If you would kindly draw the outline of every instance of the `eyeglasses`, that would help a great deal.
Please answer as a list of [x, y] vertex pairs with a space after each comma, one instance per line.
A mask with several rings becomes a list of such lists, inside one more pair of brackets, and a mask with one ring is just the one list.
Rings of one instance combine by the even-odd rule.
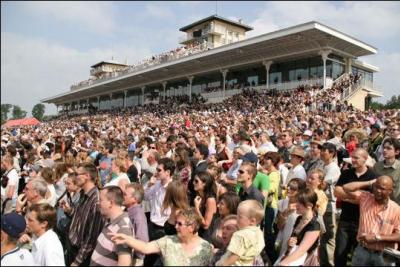
[[156, 171], [159, 172], [164, 171], [162, 169], [158, 168], [157, 167]]
[[297, 191], [298, 189], [298, 187], [291, 185], [289, 185], [288, 188], [288, 190], [293, 191]]

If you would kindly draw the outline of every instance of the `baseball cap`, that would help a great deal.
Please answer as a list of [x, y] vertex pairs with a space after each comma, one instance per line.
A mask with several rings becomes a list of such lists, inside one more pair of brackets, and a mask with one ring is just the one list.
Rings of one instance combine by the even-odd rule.
[[1, 229], [10, 236], [16, 238], [17, 238], [24, 232], [26, 228], [26, 224], [25, 219], [22, 215], [20, 215], [14, 212], [13, 212], [1, 216]]
[[250, 162], [256, 164], [258, 163], [258, 158], [256, 154], [252, 152], [248, 152], [250, 153], [246, 153], [242, 158], [243, 162]]

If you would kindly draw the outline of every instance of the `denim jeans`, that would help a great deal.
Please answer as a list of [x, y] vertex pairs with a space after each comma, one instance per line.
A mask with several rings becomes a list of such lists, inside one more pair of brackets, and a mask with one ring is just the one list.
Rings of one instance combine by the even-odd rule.
[[354, 253], [352, 260], [352, 266], [391, 266], [395, 263], [385, 261], [383, 257], [383, 253], [381, 252], [373, 252], [368, 250], [360, 245], [358, 245], [355, 250]]
[[356, 238], [358, 230], [358, 223], [355, 222], [339, 221], [336, 237], [335, 257], [335, 266], [346, 266], [347, 264], [348, 254], [353, 252], [356, 246], [357, 246], [357, 242]]

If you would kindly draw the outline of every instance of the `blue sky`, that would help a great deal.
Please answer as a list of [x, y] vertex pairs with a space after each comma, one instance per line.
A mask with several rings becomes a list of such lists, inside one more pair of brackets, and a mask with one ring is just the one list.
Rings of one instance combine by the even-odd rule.
[[[184, 34], [177, 29], [194, 21], [216, 13], [216, 1], [166, 2], [15, 2], [1, 1], [1, 103], [9, 103], [19, 105], [29, 113], [34, 105], [44, 98], [68, 91], [71, 84], [88, 78], [90, 66], [102, 60], [113, 59], [131, 64], [153, 55], [178, 47], [178, 38]], [[400, 94], [399, 78], [400, 70], [400, 20], [400, 2], [299, 2], [217, 1], [218, 15], [235, 20], [242, 18], [244, 23], [255, 27], [247, 36], [253, 36], [315, 20], [339, 30], [378, 48], [378, 54], [359, 59], [379, 67], [381, 71], [375, 75], [375, 83], [383, 89], [384, 95], [379, 101], [384, 102], [394, 94]], [[55, 105], [46, 105], [46, 114], [55, 114]]]

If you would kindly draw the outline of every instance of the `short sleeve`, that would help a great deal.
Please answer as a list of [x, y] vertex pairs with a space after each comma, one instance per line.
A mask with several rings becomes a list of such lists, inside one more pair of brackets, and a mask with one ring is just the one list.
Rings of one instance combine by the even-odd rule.
[[173, 245], [171, 244], [167, 244], [172, 242], [169, 242], [171, 238], [171, 236], [165, 236], [157, 240], [150, 242], [153, 243], [157, 246], [161, 253], [161, 255], [166, 255], [167, 253], [167, 251], [168, 245], [171, 246]]
[[342, 186], [347, 183], [345, 176], [346, 177], [345, 173], [346, 174], [345, 172], [341, 174], [336, 184], [336, 186]]
[[319, 221], [315, 219], [316, 220], [313, 220], [305, 227], [303, 231], [305, 232], [303, 233], [307, 232], [316, 231], [320, 231], [321, 227]]
[[[132, 249], [129, 246], [125, 245], [117, 245], [117, 253], [118, 255], [123, 254], [130, 254], [132, 253]], [[118, 232], [118, 233], [122, 233], [128, 235], [128, 236], [132, 236], [134, 233], [133, 234], [133, 229], [128, 227], [129, 226], [124, 226], [126, 227], [121, 227]]]
[[232, 237], [227, 249], [229, 251], [232, 253], [237, 255], [240, 256], [244, 255], [246, 252], [245, 242], [244, 237], [239, 234], [237, 233], [239, 232], [235, 232]]

